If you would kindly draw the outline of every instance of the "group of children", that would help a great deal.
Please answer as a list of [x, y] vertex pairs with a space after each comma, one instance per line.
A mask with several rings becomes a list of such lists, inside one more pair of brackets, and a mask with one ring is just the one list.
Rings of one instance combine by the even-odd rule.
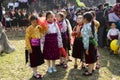
[[[86, 63], [87, 67], [88, 65], [88, 70], [86, 70], [83, 74], [83, 75], [88, 76], [92, 75], [93, 71], [94, 71], [97, 64], [98, 64], [97, 59], [98, 61], [98, 55], [97, 32], [97, 27], [99, 26], [99, 22], [97, 22], [94, 18], [94, 12], [87, 12], [83, 14], [78, 14], [77, 19], [77, 24], [72, 31], [70, 23], [68, 19], [66, 19], [66, 15], [65, 12], [60, 11], [55, 15], [52, 11], [48, 11], [46, 14], [46, 17], [44, 21], [41, 21], [41, 23], [38, 23], [38, 19], [36, 16], [32, 15], [30, 18], [31, 25], [26, 29], [26, 34], [25, 38], [26, 46], [26, 53], [30, 61], [30, 65], [33, 70], [33, 76], [38, 79], [42, 77], [37, 71], [37, 66], [38, 66], [44, 63], [44, 59], [46, 60], [48, 68], [47, 71], [49, 73], [57, 72], [56, 66], [55, 61], [56, 63], [56, 60], [60, 59], [60, 63], [59, 66], [61, 66], [66, 69], [68, 67], [67, 63], [67, 59], [68, 61], [70, 55], [68, 53], [70, 49], [70, 41], [73, 37], [74, 39], [72, 54], [72, 58], [73, 56], [75, 59], [74, 68], [76, 68], [78, 67], [77, 63], [77, 59], [80, 59], [82, 63], [82, 67], [84, 68]], [[41, 50], [41, 46], [42, 48], [44, 50]], [[42, 44], [43, 46], [40, 45]]]

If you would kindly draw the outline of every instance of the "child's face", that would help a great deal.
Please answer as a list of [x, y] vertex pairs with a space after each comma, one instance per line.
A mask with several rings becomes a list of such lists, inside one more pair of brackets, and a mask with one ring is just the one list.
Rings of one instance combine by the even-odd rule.
[[111, 28], [116, 28], [116, 24], [114, 23], [112, 23], [111, 26]]
[[47, 20], [47, 21], [52, 22], [54, 21], [54, 17], [52, 14], [48, 15]]
[[33, 20], [32, 22], [31, 20], [31, 24], [35, 26], [39, 23], [38, 22], [37, 20]]
[[83, 17], [82, 16], [78, 16], [77, 19], [77, 23], [82, 23], [83, 21]]
[[57, 21], [62, 21], [62, 19], [60, 15], [58, 13], [56, 17], [57, 19]]
[[82, 18], [82, 22], [85, 23], [87, 22], [86, 18]]

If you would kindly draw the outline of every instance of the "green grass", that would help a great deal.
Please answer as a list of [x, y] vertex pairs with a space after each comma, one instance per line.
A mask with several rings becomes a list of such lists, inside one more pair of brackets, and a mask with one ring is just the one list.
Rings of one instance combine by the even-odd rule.
[[[82, 76], [83, 71], [79, 69], [81, 68], [80, 67], [77, 69], [73, 69], [74, 65], [74, 61], [68, 63], [69, 68], [65, 70], [65, 69], [58, 67], [57, 68], [58, 72], [56, 73], [50, 74], [46, 73], [47, 68], [46, 63], [43, 65], [39, 67], [38, 66], [38, 71], [45, 76], [44, 77], [42, 80], [120, 80], [120, 56], [118, 55], [109, 55], [107, 49], [100, 49], [100, 58], [101, 68], [99, 70], [95, 71], [94, 75], [90, 77], [86, 77]], [[20, 37], [16, 39], [11, 39], [10, 42], [16, 47], [16, 51], [12, 53], [8, 54], [4, 53], [1, 55], [0, 56], [0, 80], [37, 80], [32, 77], [32, 71], [30, 67], [27, 67], [29, 66], [25, 64], [25, 60], [24, 49], [25, 45], [24, 44], [24, 39]], [[58, 60], [57, 63], [59, 62]]]

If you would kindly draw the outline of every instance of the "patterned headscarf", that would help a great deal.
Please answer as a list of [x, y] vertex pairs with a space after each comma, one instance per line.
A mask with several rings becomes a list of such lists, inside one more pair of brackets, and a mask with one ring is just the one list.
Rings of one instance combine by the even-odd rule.
[[110, 12], [110, 13], [114, 12], [120, 19], [120, 3], [118, 3], [114, 5]]

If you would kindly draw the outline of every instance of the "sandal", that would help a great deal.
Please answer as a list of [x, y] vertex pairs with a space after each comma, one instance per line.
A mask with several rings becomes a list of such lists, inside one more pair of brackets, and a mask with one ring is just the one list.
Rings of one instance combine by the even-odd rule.
[[90, 73], [88, 71], [82, 74], [85, 76], [92, 76], [92, 73]]
[[67, 66], [69, 65], [65, 64], [64, 63], [63, 68], [67, 69], [69, 67]]
[[55, 66], [63, 66], [63, 63], [60, 63]]
[[84, 65], [83, 64], [81, 69], [84, 69], [82, 70], [86, 69]]
[[96, 66], [96, 69], [100, 69], [100, 65], [98, 63]]
[[37, 79], [42, 79], [42, 75], [38, 74], [32, 76]]

